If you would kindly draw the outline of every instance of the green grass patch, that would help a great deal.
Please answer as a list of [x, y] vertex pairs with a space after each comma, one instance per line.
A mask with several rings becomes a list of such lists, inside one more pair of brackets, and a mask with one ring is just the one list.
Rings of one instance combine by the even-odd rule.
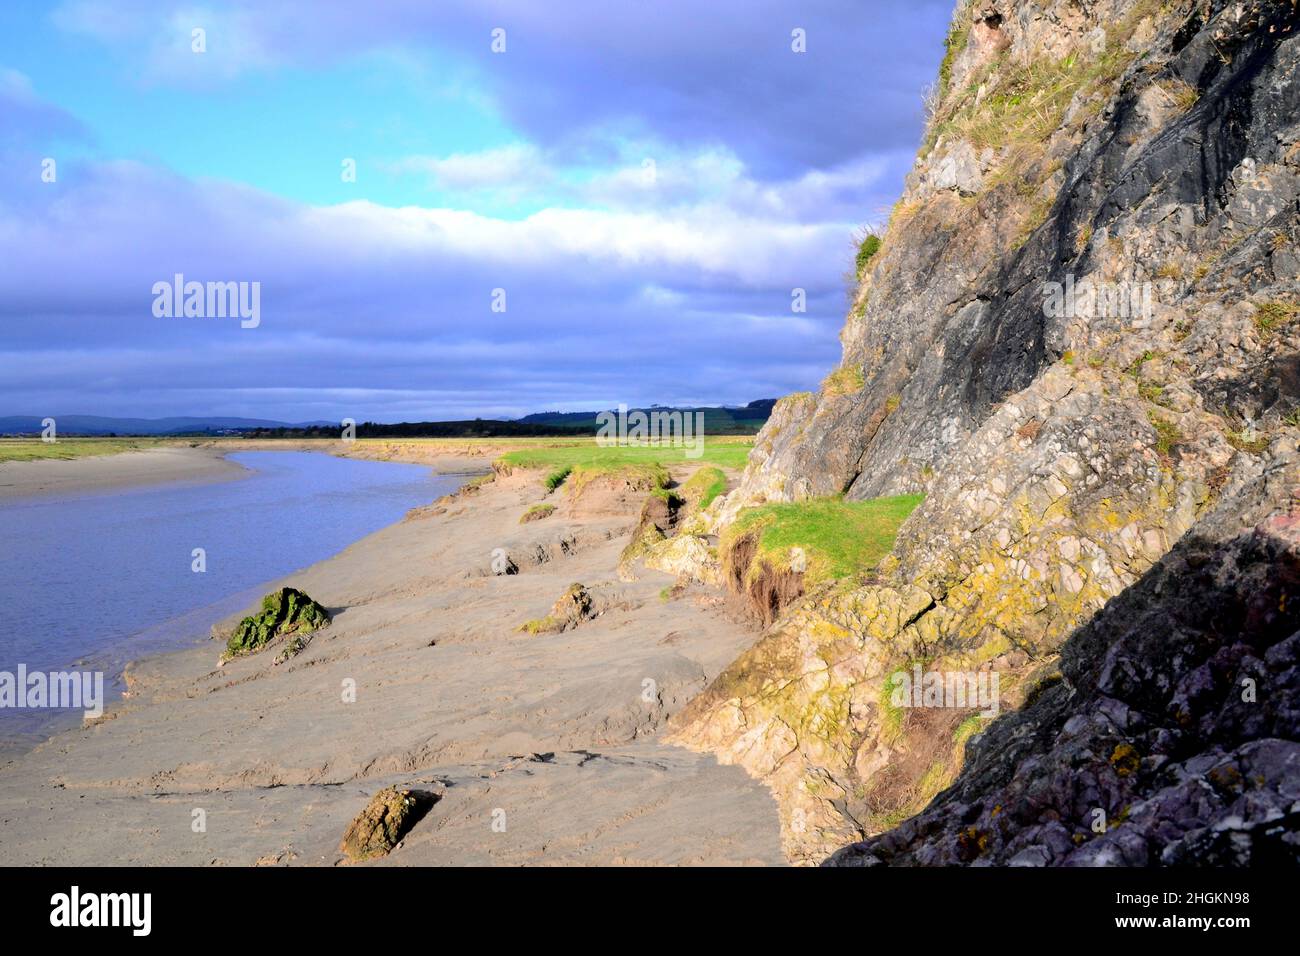
[[542, 520], [552, 515], [556, 509], [555, 505], [551, 504], [539, 504], [533, 506], [527, 510], [521, 518], [519, 523], [523, 524], [538, 520]]
[[67, 460], [85, 457], [120, 453], [158, 446], [158, 441], [147, 439], [77, 438], [45, 442], [38, 438], [0, 439], [0, 462], [51, 459], [62, 459]]
[[1249, 427], [1244, 423], [1239, 423], [1241, 427], [1233, 429], [1225, 429], [1224, 434], [1225, 440], [1236, 450], [1250, 454], [1259, 455], [1267, 451], [1271, 443], [1270, 438], [1259, 429]]
[[893, 743], [898, 741], [902, 734], [902, 727], [905, 714], [905, 709], [901, 706], [895, 704], [893, 700], [895, 686], [893, 674], [886, 676], [882, 684], [878, 702], [881, 714], [881, 727], [880, 738], [887, 743]]
[[1138, 389], [1140, 397], [1153, 404], [1164, 404], [1164, 386], [1155, 382], [1144, 381], [1138, 383]]
[[865, 378], [862, 366], [858, 365], [846, 365], [838, 368], [829, 374], [823, 381], [821, 386], [824, 393], [831, 395], [847, 395], [861, 391], [865, 386]]
[[1156, 433], [1156, 442], [1155, 449], [1161, 457], [1168, 458], [1176, 446], [1182, 443], [1183, 437], [1177, 426], [1153, 412], [1148, 412], [1148, 419]]
[[729, 543], [754, 532], [758, 537], [758, 555], [751, 569], [751, 573], [761, 561], [776, 569], [790, 569], [800, 550], [803, 556], [805, 581], [809, 584], [846, 578], [871, 570], [890, 552], [902, 523], [925, 498], [918, 494], [862, 501], [847, 501], [838, 496], [766, 505], [744, 510], [723, 536]]
[[971, 27], [966, 11], [963, 6], [956, 14], [945, 39], [945, 54], [939, 68], [939, 97], [945, 96], [951, 84], [953, 67], [956, 60], [966, 48], [969, 42]]
[[860, 240], [856, 257], [856, 274], [859, 281], [863, 279], [872, 260], [880, 250], [882, 243], [881, 237], [873, 231], [867, 231]]
[[704, 440], [703, 453], [699, 458], [688, 457], [695, 449], [679, 446], [632, 445], [600, 446], [592, 438], [579, 443], [522, 449], [508, 452], [498, 460], [511, 467], [554, 471], [565, 468], [573, 469], [582, 466], [615, 466], [656, 463], [667, 466], [683, 463], [711, 464], [724, 468], [743, 468], [753, 444], [752, 438], [732, 439], [724, 437], [709, 437]]
[[954, 746], [960, 750], [970, 738], [980, 731], [986, 719], [975, 713], [963, 721], [957, 728], [953, 736]]
[[1254, 323], [1259, 331], [1266, 336], [1270, 335], [1300, 318], [1300, 305], [1292, 303], [1277, 301], [1258, 304], [1254, 317]]
[[1144, 365], [1149, 362], [1154, 360], [1159, 357], [1159, 353], [1151, 350], [1146, 350], [1131, 363], [1124, 371], [1126, 375], [1136, 379], [1140, 377]]
[[572, 467], [566, 466], [550, 472], [544, 480], [544, 484], [548, 491], [553, 491], [562, 484], [570, 475], [572, 471]]
[[707, 466], [698, 469], [680, 489], [682, 497], [700, 510], [706, 509], [716, 498], [725, 493], [727, 484], [726, 476], [719, 467]]
[[664, 492], [661, 496], [672, 503], [666, 487], [670, 480], [669, 472], [656, 461], [637, 462], [603, 461], [574, 466], [569, 479], [569, 495], [574, 496], [580, 494], [587, 485], [600, 478], [615, 477], [625, 480], [635, 488], [657, 494]]

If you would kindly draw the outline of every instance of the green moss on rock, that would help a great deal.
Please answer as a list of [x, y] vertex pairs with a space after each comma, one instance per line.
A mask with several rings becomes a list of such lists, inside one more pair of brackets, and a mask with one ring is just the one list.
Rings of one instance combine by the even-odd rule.
[[329, 623], [330, 618], [327, 610], [304, 593], [294, 588], [285, 587], [264, 596], [260, 611], [241, 620], [227, 641], [227, 657], [234, 657], [256, 652], [281, 635], [292, 634], [299, 635], [308, 634]]

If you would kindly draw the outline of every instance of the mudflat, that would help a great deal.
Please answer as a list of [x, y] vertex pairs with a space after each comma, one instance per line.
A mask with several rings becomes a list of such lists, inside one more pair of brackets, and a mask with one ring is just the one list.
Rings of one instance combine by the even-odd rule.
[[86, 493], [117, 490], [135, 486], [175, 482], [211, 482], [235, 480], [248, 475], [250, 470], [225, 458], [223, 450], [213, 447], [164, 446], [116, 454], [91, 456], [67, 459], [45, 459], [0, 462], [0, 500], [51, 494]]
[[[536, 473], [519, 472], [426, 508], [281, 583], [303, 589], [329, 609], [334, 619], [296, 656], [277, 666], [270, 650], [218, 665], [222, 643], [140, 661], [128, 668], [128, 696], [93, 724], [63, 733], [0, 766], [0, 845], [9, 864], [338, 864], [340, 836], [374, 793], [390, 784], [425, 791], [437, 799], [391, 854], [370, 864], [782, 864], [777, 807], [768, 790], [741, 769], [661, 742], [664, 723], [758, 637], [752, 628], [729, 615], [718, 592], [697, 585], [666, 592], [672, 576], [642, 569], [634, 581], [621, 581], [615, 570], [637, 515], [581, 513], [544, 488]], [[585, 584], [600, 612], [563, 633], [522, 634], [520, 624], [543, 616], [573, 582]], [[520, 524], [524, 512], [544, 500], [559, 504], [552, 517]], [[498, 574], [504, 555], [517, 573]]]

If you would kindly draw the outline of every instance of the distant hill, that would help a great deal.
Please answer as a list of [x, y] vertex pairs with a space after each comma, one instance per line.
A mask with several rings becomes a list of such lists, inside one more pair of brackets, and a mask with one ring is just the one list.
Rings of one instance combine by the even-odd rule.
[[[470, 421], [397, 423], [388, 424], [366, 422], [355, 425], [356, 438], [491, 438], [514, 437], [569, 437], [595, 434], [593, 429], [569, 428], [504, 420], [476, 419]], [[340, 434], [339, 424], [330, 423], [323, 425], [310, 425], [252, 429], [241, 433], [247, 438], [338, 438]]]
[[[155, 419], [120, 418], [86, 415], [54, 416], [57, 432], [62, 435], [86, 435], [90, 436], [123, 435], [139, 436], [206, 435], [270, 428], [299, 428], [335, 424], [321, 421], [296, 424], [268, 420], [228, 417], [175, 417]], [[0, 434], [18, 435], [41, 434], [43, 416], [0, 416]]]
[[[174, 417], [154, 419], [71, 415], [54, 416], [59, 436], [203, 436], [238, 434], [247, 437], [330, 437], [339, 434], [340, 422], [320, 421], [298, 423], [231, 417]], [[478, 419], [448, 422], [361, 423], [356, 428], [357, 437], [536, 437], [596, 434], [598, 411], [584, 412], [546, 412], [529, 415], [517, 420]], [[764, 398], [742, 407], [676, 408], [658, 405], [638, 410], [645, 412], [703, 412], [705, 434], [755, 434], [769, 417], [776, 400]], [[0, 418], [0, 435], [38, 435], [42, 432], [41, 416], [9, 416]]]
[[[704, 429], [707, 434], [755, 434], [769, 418], [776, 399], [761, 399], [741, 407], [687, 407], [681, 408], [657, 405], [628, 411], [656, 412], [669, 412], [678, 411], [686, 413], [704, 412]], [[536, 413], [517, 419], [521, 423], [580, 429], [593, 432], [598, 428], [597, 419], [599, 411], [582, 412], [548, 412]]]

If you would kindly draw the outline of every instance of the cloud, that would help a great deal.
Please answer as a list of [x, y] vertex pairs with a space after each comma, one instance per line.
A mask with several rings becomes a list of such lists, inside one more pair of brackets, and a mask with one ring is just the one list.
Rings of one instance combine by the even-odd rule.
[[398, 173], [414, 172], [427, 176], [436, 188], [448, 190], [477, 190], [487, 188], [504, 188], [535, 187], [551, 180], [550, 171], [537, 148], [531, 144], [519, 143], [500, 148], [472, 153], [457, 153], [446, 157], [424, 156], [410, 156], [388, 165], [389, 170]]
[[[0, 362], [13, 371], [0, 384], [0, 406], [18, 413], [69, 413], [91, 409], [111, 414], [230, 413], [299, 419], [344, 416], [385, 420], [526, 412], [566, 404], [704, 400], [742, 402], [791, 390], [834, 362], [834, 336], [844, 304], [838, 274], [849, 255], [842, 223], [799, 224], [706, 205], [667, 212], [549, 208], [520, 220], [499, 219], [464, 210], [419, 207], [387, 208], [364, 200], [323, 207], [295, 203], [226, 182], [194, 182], [138, 163], [116, 162], [82, 167], [55, 187], [23, 186], [24, 202], [0, 204], [0, 252], [9, 266], [0, 277]], [[237, 320], [154, 318], [151, 286], [180, 272], [193, 281], [260, 281], [263, 321], [258, 329], [240, 329]], [[790, 313], [791, 288], [805, 287], [812, 301], [807, 316]], [[506, 312], [491, 310], [496, 288], [506, 292]]]
[[[312, 0], [233, 0], [219, 10], [171, 0], [77, 0], [63, 4], [53, 18], [63, 29], [91, 37], [117, 51], [132, 76], [143, 70], [153, 81], [202, 84], [284, 66], [316, 67], [378, 50], [401, 49], [436, 73], [452, 62], [469, 69], [509, 122], [529, 140], [545, 148], [584, 149], [593, 130], [621, 129], [628, 137], [644, 136], [702, 147], [724, 144], [761, 178], [780, 178], [849, 161], [868, 148], [881, 152], [914, 148], [921, 124], [920, 90], [934, 77], [951, 0], [829, 0], [810, 8], [776, 0], [664, 0], [651, 4], [580, 0], [559, 4], [471, 0], [371, 0], [362, 16], [352, 4], [320, 4]], [[203, 57], [189, 54], [190, 27], [207, 24], [209, 51]], [[492, 30], [505, 30], [506, 52], [491, 52]], [[792, 51], [792, 30], [806, 31], [806, 53]]]
[[[483, 126], [515, 137], [508, 144], [433, 153], [420, 137], [376, 166], [420, 202], [391, 207], [365, 199], [312, 205], [225, 180], [187, 177], [150, 162], [68, 151], [56, 184], [38, 181], [31, 151], [54, 138], [90, 136], [74, 117], [43, 99], [21, 73], [0, 75], [0, 234], [0, 411], [30, 414], [225, 414], [283, 418], [430, 419], [659, 402], [743, 402], [812, 387], [837, 358], [854, 227], [883, 219], [910, 164], [920, 126], [919, 92], [937, 61], [950, 0], [883, 0], [864, 6], [829, 0], [812, 10], [770, 0], [640, 4], [373, 0], [361, 16], [352, 5], [238, 0], [217, 7], [157, 0], [77, 0], [62, 4], [52, 18], [64, 35], [92, 38], [116, 57], [128, 100], [138, 81], [214, 97], [255, 108], [246, 79], [297, 71], [285, 89], [313, 89], [302, 77], [345, 65], [394, 64], [422, 91], [438, 88], [494, 113]], [[154, 318], [151, 287], [178, 272], [193, 280], [261, 283], [262, 325], [242, 330], [236, 320]], [[506, 29], [507, 53], [493, 54], [487, 44], [496, 25]], [[207, 53], [189, 51], [193, 26], [206, 29]], [[790, 50], [790, 30], [806, 29], [808, 53]], [[795, 288], [806, 290], [808, 312], [790, 311]], [[506, 312], [491, 309], [497, 289], [506, 291]]]
[[0, 68], [0, 158], [17, 151], [27, 152], [39, 145], [58, 140], [85, 141], [89, 139], [89, 133], [82, 124], [66, 111], [37, 94], [29, 77], [14, 69]]
[[560, 156], [523, 143], [475, 153], [458, 153], [446, 157], [408, 156], [384, 166], [386, 173], [419, 176], [445, 201], [458, 208], [472, 208], [491, 203], [580, 206], [625, 211], [663, 211], [708, 205], [755, 216], [797, 223], [833, 222], [856, 223], [883, 221], [914, 156], [910, 150], [866, 155], [829, 169], [807, 171], [791, 179], [765, 181], [754, 178], [738, 158], [725, 149], [707, 149], [688, 154], [661, 142], [620, 143], [618, 158], [609, 166], [595, 169], [561, 165]]

